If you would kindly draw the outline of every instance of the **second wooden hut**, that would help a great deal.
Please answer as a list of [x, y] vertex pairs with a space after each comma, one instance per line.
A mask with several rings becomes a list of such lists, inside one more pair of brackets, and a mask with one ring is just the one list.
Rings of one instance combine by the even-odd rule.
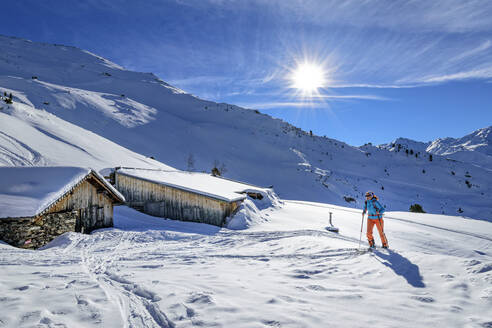
[[167, 171], [147, 169], [127, 168], [117, 168], [115, 172], [114, 181], [116, 189], [124, 195], [127, 205], [150, 215], [178, 220], [206, 223], [222, 227], [226, 222], [226, 218], [234, 214], [248, 193], [259, 194], [263, 188], [202, 173], [178, 171]]

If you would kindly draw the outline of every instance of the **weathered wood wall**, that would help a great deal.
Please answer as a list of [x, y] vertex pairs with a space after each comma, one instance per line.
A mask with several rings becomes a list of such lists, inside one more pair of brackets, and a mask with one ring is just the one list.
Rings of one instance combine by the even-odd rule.
[[103, 189], [98, 187], [96, 182], [91, 183], [89, 182], [91, 178], [89, 178], [76, 187], [75, 187], [73, 191], [62, 198], [47, 211], [47, 213], [54, 213], [75, 210], [79, 210], [80, 215], [76, 225], [75, 231], [87, 233], [95, 229], [113, 226], [113, 205], [112, 200], [108, 197]]
[[172, 219], [205, 223], [221, 226], [225, 223], [225, 219], [235, 211], [239, 205], [239, 201], [230, 203], [221, 200], [163, 185], [116, 173], [115, 177], [116, 189], [122, 193], [126, 199], [128, 205], [150, 215]]

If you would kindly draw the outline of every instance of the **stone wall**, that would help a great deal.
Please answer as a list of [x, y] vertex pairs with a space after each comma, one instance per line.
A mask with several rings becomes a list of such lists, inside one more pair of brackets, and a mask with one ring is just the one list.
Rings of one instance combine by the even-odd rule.
[[76, 224], [79, 219], [79, 211], [71, 211], [67, 212], [48, 214], [35, 218], [0, 219], [0, 240], [17, 247], [31, 249], [36, 249], [46, 244], [58, 236], [69, 231], [75, 231]]

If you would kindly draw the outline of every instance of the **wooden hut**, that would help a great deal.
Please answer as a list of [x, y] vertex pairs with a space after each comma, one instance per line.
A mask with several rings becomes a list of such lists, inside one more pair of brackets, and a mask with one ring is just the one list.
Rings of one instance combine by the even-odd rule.
[[44, 245], [62, 233], [72, 231], [87, 233], [95, 229], [113, 226], [113, 205], [124, 203], [124, 197], [108, 182], [96, 172], [88, 168], [68, 167], [0, 167], [0, 239], [12, 245], [24, 248], [37, 248]]
[[116, 189], [124, 195], [127, 205], [150, 215], [178, 220], [206, 223], [218, 226], [224, 226], [227, 217], [232, 216], [246, 197], [248, 192], [259, 192], [261, 188], [247, 184], [217, 177], [205, 173], [129, 168], [117, 168], [114, 174], [114, 181]]

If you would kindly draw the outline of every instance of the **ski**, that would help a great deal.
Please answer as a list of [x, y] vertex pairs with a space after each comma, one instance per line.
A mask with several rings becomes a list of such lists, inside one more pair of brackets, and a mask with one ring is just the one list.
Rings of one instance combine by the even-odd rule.
[[386, 248], [379, 246], [377, 246], [371, 247], [370, 246], [366, 248], [361, 248], [368, 251], [369, 252], [373, 252], [377, 251], [382, 252], [386, 251], [387, 252], [395, 252], [395, 250], [394, 249]]

